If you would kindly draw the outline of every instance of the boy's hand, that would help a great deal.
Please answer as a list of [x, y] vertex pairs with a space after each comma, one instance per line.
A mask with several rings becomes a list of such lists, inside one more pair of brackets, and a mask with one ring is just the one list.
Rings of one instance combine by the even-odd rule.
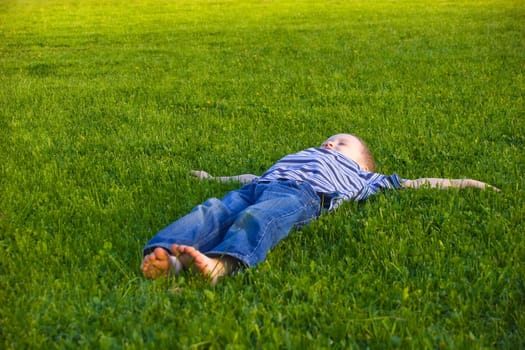
[[206, 172], [201, 170], [192, 170], [190, 171], [191, 175], [192, 175], [199, 178], [200, 179], [213, 179], [213, 176]]
[[476, 180], [470, 180], [471, 182], [471, 187], [476, 187], [484, 190], [486, 189], [490, 189], [498, 192], [502, 191], [500, 189], [496, 187], [486, 183]]
[[190, 170], [190, 174], [200, 179], [208, 179], [213, 180], [224, 183], [231, 182], [239, 182], [245, 184], [252, 182], [255, 179], [259, 177], [252, 174], [245, 174], [230, 176], [217, 176], [215, 177], [204, 171], [200, 170]]
[[453, 188], [463, 188], [472, 187], [482, 189], [490, 189], [496, 191], [501, 191], [500, 189], [486, 183], [477, 180], [469, 179], [458, 179], [436, 178], [419, 178], [421, 179], [409, 180], [402, 183], [402, 186], [412, 188], [416, 188], [414, 189], [425, 187], [442, 189]]

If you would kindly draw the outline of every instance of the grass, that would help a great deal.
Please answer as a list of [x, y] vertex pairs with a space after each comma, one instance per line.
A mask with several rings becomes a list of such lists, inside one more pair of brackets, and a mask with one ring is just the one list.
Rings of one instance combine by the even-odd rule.
[[[33, 348], [69, 348], [134, 349], [168, 347], [183, 348], [494, 348], [513, 349], [525, 346], [524, 146], [525, 142], [524, 104], [525, 12], [522, 1], [246, 1], [123, 1], [6, 1], [0, 3], [0, 246], [0, 347], [8, 349]], [[383, 193], [362, 204], [350, 203], [295, 233], [270, 253], [265, 262], [212, 288], [196, 275], [153, 282], [144, 280], [138, 270], [143, 244], [160, 229], [209, 196], [220, 196], [238, 185], [197, 182], [188, 175], [189, 169], [204, 169], [213, 174], [261, 173], [284, 154], [312, 146], [337, 132], [354, 132], [366, 140], [377, 158], [379, 172], [412, 178], [424, 176], [474, 178], [499, 186], [503, 192], [421, 190]]]

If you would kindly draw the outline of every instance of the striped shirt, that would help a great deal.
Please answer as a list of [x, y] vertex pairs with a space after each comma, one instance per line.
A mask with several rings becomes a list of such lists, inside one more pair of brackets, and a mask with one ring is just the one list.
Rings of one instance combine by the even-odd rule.
[[389, 176], [362, 170], [357, 163], [337, 151], [319, 148], [310, 148], [297, 153], [288, 155], [280, 160], [261, 176], [258, 181], [294, 180], [309, 183], [322, 199], [329, 200], [325, 204], [329, 210], [333, 210], [339, 206], [343, 200], [353, 200], [357, 201], [365, 199], [383, 189], [399, 189], [403, 180], [396, 174]]

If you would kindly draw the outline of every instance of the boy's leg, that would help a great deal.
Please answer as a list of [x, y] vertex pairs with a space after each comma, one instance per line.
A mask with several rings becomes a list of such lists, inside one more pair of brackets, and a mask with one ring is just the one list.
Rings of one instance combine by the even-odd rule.
[[238, 190], [232, 191], [221, 200], [213, 198], [196, 207], [190, 213], [169, 225], [152, 238], [144, 248], [144, 259], [141, 268], [147, 278], [156, 278], [162, 275], [169, 275], [170, 269], [169, 260], [170, 256], [169, 252], [173, 244], [192, 246], [197, 249], [205, 251], [218, 244], [222, 239], [224, 234], [235, 219], [237, 214], [253, 202], [252, 196], [254, 186], [247, 185]]
[[257, 185], [256, 193], [257, 202], [240, 213], [236, 220], [226, 233], [220, 244], [208, 251], [200, 251], [208, 256], [232, 256], [247, 266], [252, 266], [265, 259], [267, 252], [288, 235], [293, 228], [306, 224], [317, 217], [320, 213], [320, 198], [308, 184], [291, 181], [281, 181]]

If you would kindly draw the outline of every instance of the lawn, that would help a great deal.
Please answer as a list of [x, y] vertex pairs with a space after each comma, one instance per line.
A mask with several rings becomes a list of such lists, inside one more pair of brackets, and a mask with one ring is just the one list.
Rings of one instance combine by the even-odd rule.
[[[0, 2], [0, 244], [0, 348], [200, 349], [349, 348], [475, 349], [488, 348], [515, 349], [525, 347], [525, 118], [525, 4], [519, 0], [402, 1], [108, 0], [7, 0]], [[190, 169], [202, 169], [217, 175], [260, 174], [285, 154], [320, 144], [329, 135], [347, 131], [361, 136], [374, 152], [379, 172], [408, 178], [429, 177], [474, 178], [498, 186], [502, 192], [474, 190], [408, 190], [382, 193], [363, 203], [349, 203], [291, 235], [270, 253], [266, 261], [212, 287], [202, 277], [189, 274], [153, 282], [143, 278], [139, 270], [144, 244], [159, 230], [207, 198], [221, 196], [240, 185], [196, 180], [189, 175]]]

